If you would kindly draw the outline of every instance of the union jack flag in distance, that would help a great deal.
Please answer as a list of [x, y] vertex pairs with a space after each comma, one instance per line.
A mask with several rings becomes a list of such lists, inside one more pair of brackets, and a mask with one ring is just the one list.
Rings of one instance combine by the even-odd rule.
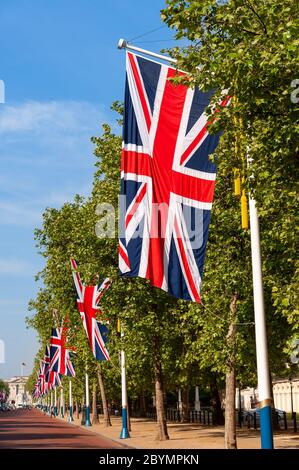
[[103, 320], [105, 319], [99, 305], [100, 300], [104, 293], [109, 287], [111, 283], [110, 278], [105, 278], [103, 282], [100, 284], [92, 286], [87, 286], [83, 284], [80, 275], [77, 270], [77, 262], [71, 257], [71, 263], [72, 273], [77, 294], [77, 305], [90, 346], [95, 358], [100, 361], [110, 360], [109, 353], [106, 347], [108, 336], [108, 328], [103, 322], [98, 320], [98, 316], [101, 315]]
[[[152, 285], [162, 289], [179, 298], [200, 302], [200, 290], [214, 189], [216, 173], [215, 165], [209, 160], [209, 155], [215, 151], [220, 135], [210, 135], [207, 129], [209, 122], [205, 111], [210, 102], [212, 92], [203, 93], [198, 89], [189, 88], [182, 84], [176, 85], [168, 79], [175, 77], [178, 72], [172, 68], [131, 53], [127, 53], [126, 70], [125, 104], [121, 174], [121, 194], [125, 199], [120, 212], [119, 266], [122, 275], [133, 277], [137, 276], [149, 279]], [[229, 100], [225, 98], [219, 105], [225, 106]]]
[[66, 333], [67, 329], [64, 327], [59, 328], [53, 328], [50, 343], [50, 369], [62, 375], [70, 376], [75, 377], [75, 371], [74, 367], [70, 358], [70, 351], [66, 347]]

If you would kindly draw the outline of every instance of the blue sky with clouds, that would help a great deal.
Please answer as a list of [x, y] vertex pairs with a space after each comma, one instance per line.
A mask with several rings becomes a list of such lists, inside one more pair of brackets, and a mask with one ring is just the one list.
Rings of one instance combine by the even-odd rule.
[[161, 24], [159, 11], [166, 3], [162, 0], [1, 0], [0, 7], [0, 78], [5, 84], [5, 102], [0, 104], [0, 345], [5, 344], [5, 362], [0, 363], [0, 377], [6, 378], [20, 374], [20, 362], [26, 362], [25, 374], [30, 374], [34, 356], [38, 346], [34, 331], [26, 329], [25, 320], [28, 300], [34, 296], [37, 288], [34, 281], [34, 275], [42, 266], [43, 261], [36, 251], [33, 235], [34, 228], [40, 226], [42, 211], [49, 206], [58, 207], [77, 193], [87, 195], [90, 190], [94, 168], [90, 136], [99, 134], [101, 123], [114, 121], [109, 107], [114, 100], [123, 98], [125, 53], [115, 47], [120, 37], [130, 39], [157, 28], [162, 28], [134, 42], [141, 47], [157, 51], [174, 45], [173, 32]]

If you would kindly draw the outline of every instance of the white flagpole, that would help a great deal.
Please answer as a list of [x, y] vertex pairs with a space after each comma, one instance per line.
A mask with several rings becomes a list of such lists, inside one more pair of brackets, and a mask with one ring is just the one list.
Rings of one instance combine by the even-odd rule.
[[126, 49], [141, 53], [157, 58], [170, 62], [175, 63], [177, 62], [177, 60], [173, 58], [157, 53], [149, 51], [146, 50], [133, 45], [129, 44], [129, 42], [124, 39], [120, 39], [118, 43], [118, 48], [121, 49]]
[[273, 449], [272, 412], [271, 413], [272, 403], [271, 393], [270, 374], [268, 356], [266, 325], [264, 303], [263, 285], [261, 260], [260, 237], [258, 213], [255, 200], [249, 193], [250, 234], [251, 238], [252, 272], [253, 280], [254, 308], [256, 345], [257, 367], [259, 402], [260, 413], [261, 447], [264, 449]]
[[69, 383], [69, 422], [70, 422], [74, 421], [73, 416], [73, 407], [72, 390], [72, 382], [70, 378]]
[[64, 400], [63, 387], [61, 387], [60, 394], [60, 418], [64, 418]]
[[57, 404], [57, 389], [55, 386], [54, 393], [54, 416], [56, 417], [58, 415]]
[[86, 415], [85, 426], [91, 426], [90, 415], [90, 408], [89, 389], [89, 377], [86, 371], [85, 378], [85, 384], [86, 402]]
[[[126, 362], [125, 351], [121, 350], [120, 356], [121, 360], [121, 383], [122, 405], [122, 427], [120, 437], [121, 439], [125, 439], [130, 437], [129, 431], [128, 428], [128, 401], [127, 396], [126, 373]], [[125, 336], [124, 335], [124, 332], [122, 327], [120, 327], [121, 331], [121, 337]]]

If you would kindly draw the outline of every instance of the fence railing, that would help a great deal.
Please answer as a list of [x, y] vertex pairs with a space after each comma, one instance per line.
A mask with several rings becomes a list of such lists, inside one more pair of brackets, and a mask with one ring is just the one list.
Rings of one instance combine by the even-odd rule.
[[[236, 419], [239, 426], [248, 428], [259, 429], [260, 425], [260, 421], [259, 412], [253, 411], [243, 411], [240, 415], [238, 410], [236, 410]], [[188, 422], [193, 423], [199, 423], [205, 425], [214, 425], [215, 421], [213, 411], [209, 408], [203, 408], [199, 411], [193, 410], [189, 410]], [[279, 425], [280, 429], [286, 430], [291, 429], [296, 433], [298, 428], [297, 423], [297, 416], [295, 411], [291, 417], [291, 420], [288, 420], [287, 412], [276, 411], [275, 415], [276, 423]], [[166, 408], [166, 418], [168, 422], [183, 422], [183, 417], [179, 410], [175, 408]], [[154, 408], [146, 411], [146, 417], [150, 419], [156, 420], [156, 411]], [[131, 410], [130, 415], [133, 417], [138, 417], [138, 414]]]
[[[210, 408], [206, 408], [199, 411], [193, 410], [189, 410], [188, 422], [195, 423], [200, 423], [206, 425], [214, 425], [214, 417], [213, 412]], [[166, 408], [166, 417], [167, 421], [172, 422], [183, 422], [183, 414], [178, 409], [174, 408]], [[147, 418], [156, 420], [156, 412], [155, 408], [150, 410], [147, 410], [146, 415]], [[130, 415], [134, 417], [138, 415], [131, 410]]]
[[[278, 424], [281, 429], [288, 430], [288, 427], [293, 429], [294, 432], [297, 432], [297, 415], [294, 411], [289, 422], [287, 418], [287, 413], [284, 411], [275, 411], [275, 415], [276, 424]], [[245, 425], [248, 429], [252, 428], [257, 429], [260, 427], [260, 417], [258, 412], [254, 411], [255, 412], [243, 412], [242, 415], [241, 425]]]

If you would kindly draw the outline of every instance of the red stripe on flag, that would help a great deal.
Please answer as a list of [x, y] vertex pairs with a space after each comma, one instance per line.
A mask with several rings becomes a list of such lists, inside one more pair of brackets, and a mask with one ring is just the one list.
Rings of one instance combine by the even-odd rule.
[[201, 303], [201, 299], [196, 287], [189, 265], [187, 257], [185, 252], [185, 248], [183, 244], [182, 239], [176, 217], [175, 216], [174, 222], [174, 226], [176, 239], [179, 249], [184, 268], [188, 282], [191, 289], [194, 300], [198, 303]]
[[147, 187], [147, 186], [148, 185], [144, 184], [135, 200], [135, 202], [132, 207], [126, 218], [125, 223], [126, 228], [127, 228], [130, 221], [136, 212], [138, 208], [146, 193]]
[[122, 258], [128, 267], [130, 267], [130, 264], [129, 259], [126, 252], [124, 250], [120, 244], [119, 245], [119, 254]]

